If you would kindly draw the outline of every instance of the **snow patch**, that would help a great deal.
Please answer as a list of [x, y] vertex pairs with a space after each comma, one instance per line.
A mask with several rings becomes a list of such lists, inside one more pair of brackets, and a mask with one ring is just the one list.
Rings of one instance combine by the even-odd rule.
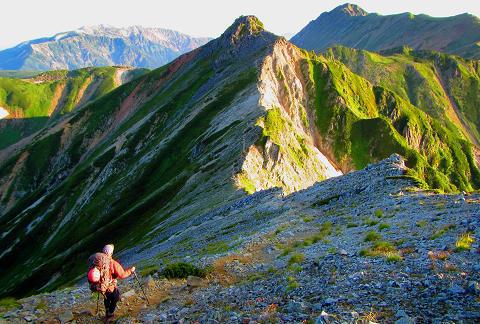
[[8, 116], [9, 114], [9, 112], [4, 108], [0, 106], [0, 119], [2, 119]]

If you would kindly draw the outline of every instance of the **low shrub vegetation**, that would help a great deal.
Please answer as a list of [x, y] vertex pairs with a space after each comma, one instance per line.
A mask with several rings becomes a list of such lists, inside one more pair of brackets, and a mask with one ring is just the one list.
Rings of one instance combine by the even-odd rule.
[[365, 242], [371, 242], [379, 240], [383, 237], [378, 233], [374, 231], [369, 231], [366, 235], [364, 239]]
[[378, 227], [378, 230], [381, 231], [385, 229], [389, 229], [391, 227], [390, 224], [384, 223], [380, 223]]
[[140, 270], [140, 274], [143, 276], [153, 275], [155, 273], [159, 272], [159, 266], [157, 265], [150, 265], [145, 267]]
[[371, 226], [369, 227], [377, 225], [379, 222], [378, 220], [372, 219], [367, 219], [364, 221], [364, 225]]
[[178, 263], [173, 263], [168, 265], [162, 270], [161, 275], [169, 279], [176, 278], [186, 278], [189, 276], [205, 277], [207, 273], [207, 270], [199, 268], [194, 265], [188, 263], [180, 262]]
[[7, 298], [0, 299], [0, 309], [5, 310], [9, 310], [14, 309], [19, 307], [20, 305], [16, 299], [12, 297], [5, 297]]
[[298, 264], [303, 262], [305, 257], [304, 256], [302, 253], [294, 253], [290, 258], [288, 262], [289, 265]]
[[470, 250], [471, 246], [475, 241], [475, 239], [472, 235], [471, 233], [463, 233], [457, 240], [455, 246], [455, 251], [459, 252], [460, 251], [465, 251]]
[[432, 240], [434, 240], [442, 236], [448, 231], [455, 228], [455, 225], [451, 224], [447, 224], [449, 225], [446, 225], [439, 230], [435, 231], [430, 238]]
[[297, 281], [295, 277], [290, 276], [286, 278], [288, 283], [287, 287], [287, 291], [289, 291], [295, 289], [299, 287], [299, 283]]
[[377, 209], [374, 213], [374, 217], [375, 216], [378, 218], [382, 218], [384, 215], [383, 211], [381, 209]]

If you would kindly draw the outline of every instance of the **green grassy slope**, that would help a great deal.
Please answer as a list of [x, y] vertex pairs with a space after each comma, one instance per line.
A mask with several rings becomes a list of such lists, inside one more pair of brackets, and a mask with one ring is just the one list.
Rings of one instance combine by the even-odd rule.
[[[403, 78], [392, 72], [397, 68], [394, 59], [375, 56], [376, 64], [385, 64], [385, 70], [391, 67], [390, 74], [381, 79], [377, 87], [355, 74], [346, 66], [331, 56], [318, 56], [312, 53], [304, 52], [305, 60], [303, 70], [309, 81], [308, 90], [312, 99], [310, 105], [315, 110], [318, 128], [325, 146], [330, 148], [336, 161], [346, 170], [363, 168], [369, 163], [388, 157], [391, 153], [398, 153], [406, 156], [408, 165], [418, 172], [416, 176], [424, 181], [432, 188], [448, 191], [457, 190], [472, 190], [480, 187], [480, 175], [473, 151], [471, 142], [464, 138], [460, 129], [454, 123], [444, 120], [445, 113], [432, 112], [428, 109], [423, 110], [409, 102], [405, 92], [406, 100], [386, 87], [392, 84], [398, 85], [391, 80]], [[383, 75], [383, 70], [373, 76]], [[388, 60], [393, 60], [392, 65], [388, 65]], [[401, 93], [402, 88], [396, 89]], [[427, 91], [432, 90], [426, 86]]]
[[[60, 70], [41, 73], [30, 79], [23, 80], [11, 78], [0, 78], [0, 107], [9, 112], [9, 118], [0, 121], [0, 150], [34, 133], [46, 125], [49, 120], [57, 118], [88, 102], [100, 97], [111, 91], [119, 85], [116, 75], [121, 68], [113, 67], [103, 67], [101, 68], [88, 68], [72, 71]], [[128, 71], [126, 73], [140, 75], [146, 71], [141, 69]]]
[[390, 89], [399, 96], [427, 113], [431, 116], [439, 119], [451, 132], [456, 132], [460, 129], [465, 138], [472, 140], [475, 144], [480, 145], [480, 113], [477, 107], [480, 105], [480, 84], [479, 61], [463, 59], [459, 57], [430, 51], [414, 51], [408, 48], [401, 48], [387, 51], [383, 55], [363, 50], [357, 50], [339, 46], [330, 49], [324, 54], [329, 58], [341, 61], [354, 72], [369, 80], [373, 84]]

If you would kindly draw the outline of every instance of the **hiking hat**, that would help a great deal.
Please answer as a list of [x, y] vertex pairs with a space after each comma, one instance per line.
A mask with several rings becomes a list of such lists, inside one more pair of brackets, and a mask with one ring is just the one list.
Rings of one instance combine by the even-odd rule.
[[112, 255], [114, 250], [114, 245], [112, 244], [107, 244], [109, 245], [105, 245], [103, 249], [103, 253], [107, 254], [108, 255]]
[[95, 266], [94, 268], [90, 269], [88, 273], [88, 281], [95, 283], [99, 281], [100, 279], [100, 272]]

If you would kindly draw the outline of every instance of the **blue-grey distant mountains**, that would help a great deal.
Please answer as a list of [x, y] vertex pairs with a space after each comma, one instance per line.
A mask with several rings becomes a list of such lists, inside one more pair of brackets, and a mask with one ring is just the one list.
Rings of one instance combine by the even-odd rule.
[[312, 21], [290, 40], [295, 44], [300, 47], [319, 52], [336, 45], [341, 45], [353, 48], [377, 51], [406, 46], [416, 49], [435, 50], [450, 54], [454, 54], [471, 59], [480, 59], [480, 18], [467, 13], [455, 16], [442, 18], [432, 17], [423, 14], [417, 15], [410, 13], [405, 13], [385, 16], [374, 13], [369, 13], [354, 4], [344, 4], [329, 12], [324, 12], [316, 19]]
[[124, 65], [151, 68], [161, 66], [171, 61], [183, 53], [190, 51], [208, 42], [211, 39], [204, 37], [194, 37], [172, 30], [157, 28], [147, 28], [139, 26], [134, 26], [123, 28], [119, 28], [103, 25], [86, 27], [72, 31], [60, 33], [53, 36], [24, 42], [12, 48], [0, 51], [0, 70], [38, 70], [75, 69], [92, 66], [101, 66]]

